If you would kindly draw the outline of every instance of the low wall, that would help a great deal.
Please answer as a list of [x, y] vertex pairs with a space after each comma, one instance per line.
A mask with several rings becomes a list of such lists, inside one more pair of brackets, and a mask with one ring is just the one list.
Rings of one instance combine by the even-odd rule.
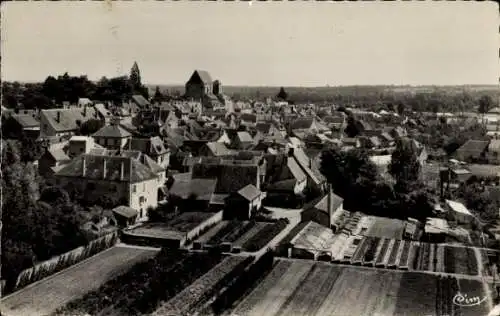
[[91, 241], [88, 245], [79, 247], [70, 251], [53, 258], [37, 264], [31, 268], [23, 270], [18, 276], [14, 290], [18, 290], [23, 287], [49, 276], [98, 253], [113, 246], [117, 242], [118, 238], [117, 232], [114, 232]]
[[191, 231], [187, 232], [186, 236], [186, 240], [192, 240], [199, 235], [201, 231], [205, 229], [207, 226], [211, 226], [221, 221], [223, 216], [223, 211], [219, 211], [212, 216], [201, 223]]

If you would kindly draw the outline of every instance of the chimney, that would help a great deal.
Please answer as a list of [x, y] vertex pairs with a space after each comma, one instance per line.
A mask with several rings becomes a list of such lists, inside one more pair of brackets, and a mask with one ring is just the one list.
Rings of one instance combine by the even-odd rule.
[[124, 181], [124, 168], [125, 170], [124, 164], [125, 164], [123, 160], [122, 160], [121, 164], [120, 175], [120, 180], [123, 181]]
[[87, 156], [83, 155], [82, 162], [82, 176], [85, 177], [86, 175], [86, 157]]
[[332, 205], [332, 200], [331, 202], [332, 196], [332, 185], [330, 184], [328, 184], [327, 197], [327, 203], [328, 221], [328, 227], [331, 228], [332, 222], [331, 224], [331, 219], [333, 214]]
[[107, 163], [106, 158], [104, 158], [103, 163], [103, 179], [105, 179], [107, 174]]
[[57, 111], [56, 122], [59, 123], [60, 123], [61, 114], [60, 111]]

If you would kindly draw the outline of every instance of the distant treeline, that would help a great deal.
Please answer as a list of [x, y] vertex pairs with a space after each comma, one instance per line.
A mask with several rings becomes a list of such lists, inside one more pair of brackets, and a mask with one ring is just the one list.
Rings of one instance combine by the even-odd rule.
[[[343, 106], [353, 106], [367, 107], [380, 106], [390, 108], [403, 104], [406, 109], [434, 112], [441, 111], [467, 111], [479, 108], [481, 98], [486, 98], [487, 108], [497, 106], [500, 98], [500, 89], [496, 86], [423, 86], [419, 87], [405, 86], [351, 86], [329, 87], [284, 87], [289, 101], [295, 103], [333, 103]], [[145, 96], [161, 94], [168, 96], [178, 96], [184, 94], [184, 86], [178, 85], [143, 85], [139, 83], [135, 83], [126, 76], [111, 78], [102, 77], [98, 82], [91, 81], [85, 76], [70, 76], [66, 73], [57, 77], [50, 76], [42, 83], [2, 82], [2, 104], [9, 108], [49, 108], [60, 104], [64, 101], [75, 102], [80, 98], [86, 97], [93, 100], [110, 101], [118, 104], [133, 94], [141, 94]], [[263, 101], [269, 98], [275, 98], [281, 88], [276, 87], [263, 87], [223, 86], [223, 92], [237, 100], [258, 100]]]
[[42, 109], [47, 108], [51, 108], [60, 105], [65, 101], [72, 103], [76, 103], [79, 98], [88, 98], [92, 100], [109, 101], [119, 104], [134, 94], [141, 94], [148, 98], [148, 89], [140, 83], [133, 82], [126, 76], [110, 78], [103, 77], [97, 82], [90, 81], [86, 76], [70, 76], [66, 73], [57, 77], [49, 76], [44, 82], [38, 83], [2, 82], [2, 105], [8, 108], [18, 108], [31, 109], [38, 108]]
[[[497, 106], [500, 98], [500, 88], [494, 85], [484, 86], [465, 85], [463, 86], [352, 86], [328, 87], [284, 87], [290, 101], [296, 103], [334, 103], [341, 106], [348, 106], [355, 105], [361, 107], [367, 107], [380, 106], [391, 109], [401, 103], [408, 109], [416, 111], [427, 111], [431, 112], [446, 111], [452, 112], [478, 109], [481, 98], [488, 97], [489, 107]], [[234, 86], [223, 86], [223, 92], [237, 100], [256, 100], [263, 101], [269, 98], [275, 98], [279, 91], [280, 87], [256, 87]], [[183, 93], [185, 87], [178, 85], [163, 85], [158, 88], [164, 93]], [[151, 91], [159, 86], [150, 86]]]

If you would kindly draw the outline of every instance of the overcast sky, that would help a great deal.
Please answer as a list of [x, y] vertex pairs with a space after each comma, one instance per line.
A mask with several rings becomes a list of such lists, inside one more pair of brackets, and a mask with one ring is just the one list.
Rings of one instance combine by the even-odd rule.
[[382, 84], [441, 85], [466, 84], [497, 84], [500, 73], [499, 61], [498, 6], [492, 2], [356, 2], [352, 3], [312, 2], [257, 2], [249, 3], [205, 2], [159, 2], [153, 1], [113, 2], [112, 7], [103, 2], [12, 2], [2, 3], [1, 45], [2, 53], [2, 80], [42, 81], [49, 75], [58, 75], [67, 72], [72, 75], [86, 74], [92, 79], [128, 74], [134, 61], [138, 62], [144, 83], [173, 84], [184, 83], [195, 68], [209, 71], [214, 79], [220, 79], [225, 85], [321, 86], [328, 85]]

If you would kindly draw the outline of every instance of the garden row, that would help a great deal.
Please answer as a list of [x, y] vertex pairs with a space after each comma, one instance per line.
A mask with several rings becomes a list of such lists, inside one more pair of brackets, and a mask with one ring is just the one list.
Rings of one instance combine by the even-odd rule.
[[253, 257], [241, 257], [231, 256], [226, 258], [220, 263], [208, 272], [178, 294], [173, 298], [165, 303], [153, 313], [153, 316], [157, 315], [166, 316], [186, 316], [195, 314], [201, 308], [211, 299], [217, 295], [219, 291], [228, 285], [235, 277], [239, 276], [254, 259]]
[[288, 221], [283, 218], [273, 223], [267, 222], [245, 221], [223, 221], [212, 228], [199, 238], [193, 242], [193, 249], [210, 249], [217, 248], [224, 252], [236, 252], [245, 251], [254, 252], [260, 250], [265, 246], [286, 227]]
[[254, 288], [238, 291], [245, 294], [241, 298], [229, 300], [233, 303], [223, 304], [213, 314], [250, 315], [309, 315], [313, 316], [326, 315], [406, 315], [410, 316], [431, 315], [487, 315], [489, 308], [486, 298], [476, 304], [469, 306], [458, 306], [457, 296], [468, 294], [470, 299], [487, 297], [481, 282], [473, 280], [465, 280], [452, 277], [441, 277], [434, 275], [415, 272], [401, 272], [336, 265], [304, 260], [278, 260], [276, 264], [268, 266], [267, 272]]
[[151, 259], [136, 264], [126, 272], [103, 284], [100, 288], [87, 294], [81, 298], [72, 301], [56, 311], [55, 315], [65, 315], [94, 314], [98, 312], [102, 314], [131, 315], [136, 315], [153, 312], [161, 302], [167, 301], [176, 295], [223, 260], [224, 256], [219, 253], [191, 253], [183, 251], [162, 250], [158, 255]]

